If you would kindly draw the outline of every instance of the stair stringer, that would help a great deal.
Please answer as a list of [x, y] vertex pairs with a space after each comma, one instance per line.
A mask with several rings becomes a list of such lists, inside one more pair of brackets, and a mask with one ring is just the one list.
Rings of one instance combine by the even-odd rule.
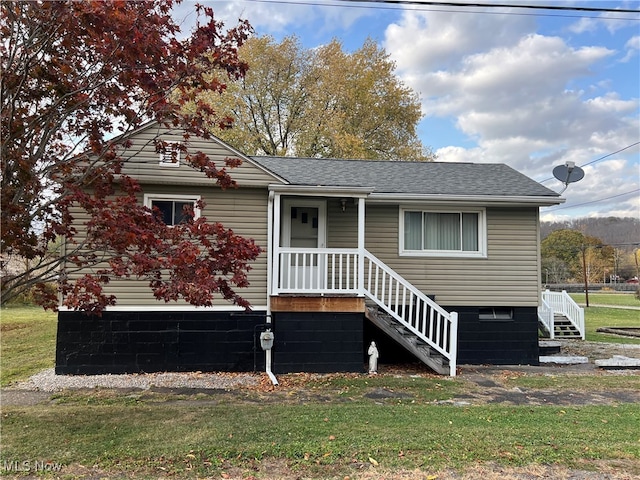
[[394, 340], [418, 359], [439, 374], [449, 375], [450, 371], [449, 361], [426, 343], [422, 342], [415, 334], [404, 327], [390, 315], [381, 311], [376, 307], [368, 306], [365, 310], [365, 314], [366, 318], [383, 331], [388, 336]]

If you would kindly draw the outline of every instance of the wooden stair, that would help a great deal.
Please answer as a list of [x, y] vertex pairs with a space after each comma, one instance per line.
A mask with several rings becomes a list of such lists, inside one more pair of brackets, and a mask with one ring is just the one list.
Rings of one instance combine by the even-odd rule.
[[571, 338], [582, 339], [581, 334], [579, 330], [575, 326], [566, 316], [559, 314], [554, 314], [554, 334], [555, 338]]
[[365, 313], [366, 318], [383, 331], [387, 335], [425, 364], [439, 374], [448, 375], [450, 371], [450, 365], [448, 360], [442, 355], [420, 339], [413, 332], [406, 328], [398, 322], [390, 315], [378, 309], [377, 306], [367, 306]]
[[[582, 338], [579, 330], [567, 317], [561, 314], [554, 314], [554, 338], [573, 338], [580, 339]], [[541, 321], [538, 322], [540, 336], [544, 338], [550, 338], [550, 333], [545, 324]]]

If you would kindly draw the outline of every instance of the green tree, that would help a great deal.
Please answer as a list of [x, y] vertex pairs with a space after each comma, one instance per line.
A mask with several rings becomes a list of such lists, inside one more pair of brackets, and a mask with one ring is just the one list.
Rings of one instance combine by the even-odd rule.
[[601, 282], [613, 250], [610, 246], [606, 245], [598, 238], [586, 235], [577, 230], [564, 229], [552, 232], [541, 242], [540, 251], [543, 265], [549, 265], [558, 261], [566, 265], [569, 271], [567, 279], [579, 282], [583, 280], [586, 271], [588, 282]]
[[296, 37], [286, 37], [278, 44], [271, 36], [251, 37], [240, 49], [238, 56], [250, 66], [246, 76], [234, 82], [229, 82], [222, 96], [202, 95], [216, 110], [226, 112], [234, 121], [233, 128], [220, 133], [221, 137], [234, 147], [247, 154], [424, 161], [433, 159], [433, 153], [423, 145], [415, 132], [422, 115], [418, 95], [402, 83], [395, 74], [395, 66], [386, 52], [368, 39], [360, 49], [352, 53], [345, 52], [340, 42], [335, 40], [314, 50], [305, 50]]
[[541, 243], [541, 255], [543, 263], [550, 262], [554, 259], [565, 265], [568, 270], [568, 279], [574, 279], [579, 278], [579, 272], [582, 272], [581, 261], [579, 255], [581, 246], [584, 244], [584, 235], [580, 232], [576, 230], [563, 229], [555, 231], [548, 235]]
[[562, 260], [556, 257], [543, 257], [542, 260], [542, 271], [541, 269], [542, 280], [545, 284], [564, 283], [571, 277], [566, 263]]
[[589, 282], [602, 282], [608, 259], [612, 257], [612, 248], [603, 244], [600, 239], [586, 235], [577, 230], [564, 229], [551, 232], [541, 243], [541, 254], [543, 266], [565, 264], [569, 272], [566, 279], [578, 282], [582, 281], [586, 272]]

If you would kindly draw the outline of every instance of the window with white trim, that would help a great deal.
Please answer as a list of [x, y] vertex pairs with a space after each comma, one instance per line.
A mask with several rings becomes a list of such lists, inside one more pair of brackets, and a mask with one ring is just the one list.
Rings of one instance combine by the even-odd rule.
[[158, 147], [159, 157], [159, 166], [180, 167], [181, 153], [181, 146], [180, 142], [170, 141], [162, 141]]
[[200, 196], [169, 195], [145, 194], [144, 200], [145, 206], [155, 211], [159, 211], [164, 221], [168, 225], [176, 225], [187, 222], [191, 219], [197, 219], [200, 215], [200, 209], [196, 207], [200, 199]]
[[400, 254], [420, 256], [445, 256], [486, 257], [486, 245], [485, 210], [479, 209], [451, 210], [453, 209], [421, 210], [403, 207], [400, 211]]

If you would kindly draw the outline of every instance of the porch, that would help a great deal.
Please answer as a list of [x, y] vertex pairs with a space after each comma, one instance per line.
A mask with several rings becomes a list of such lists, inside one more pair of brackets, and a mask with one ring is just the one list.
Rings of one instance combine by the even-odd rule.
[[271, 312], [360, 312], [385, 333], [438, 373], [456, 376], [457, 340], [457, 314], [445, 310], [426, 295], [408, 282], [365, 249], [311, 249], [287, 247], [277, 247], [274, 251], [273, 273], [270, 306]]

